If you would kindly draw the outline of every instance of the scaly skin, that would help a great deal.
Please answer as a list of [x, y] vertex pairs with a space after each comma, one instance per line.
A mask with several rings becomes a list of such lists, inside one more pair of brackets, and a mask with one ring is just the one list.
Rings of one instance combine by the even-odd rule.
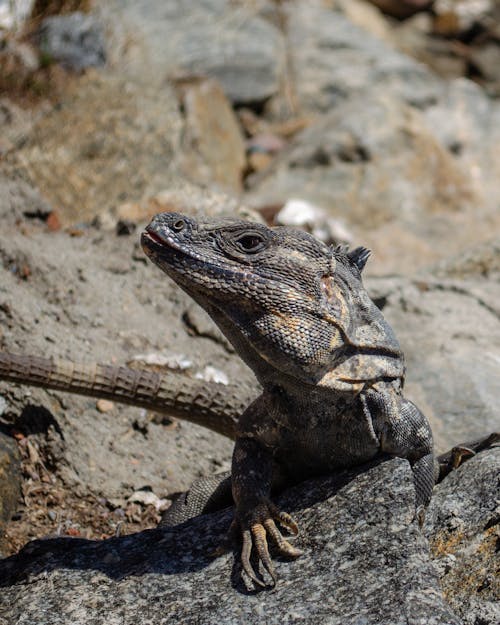
[[282, 535], [275, 522], [295, 533], [299, 530], [294, 520], [270, 501], [271, 490], [275, 482], [291, 482], [357, 465], [386, 454], [407, 458], [414, 473], [417, 513], [428, 504], [436, 477], [431, 430], [423, 414], [402, 395], [404, 364], [401, 349], [391, 329], [362, 286], [361, 273], [369, 254], [363, 247], [350, 251], [329, 247], [304, 232], [236, 220], [195, 219], [176, 213], [163, 213], [155, 217], [142, 236], [142, 246], [147, 255], [209, 313], [243, 359], [252, 368], [264, 391], [243, 413], [237, 426], [231, 478], [236, 520], [243, 538], [242, 561], [244, 570], [256, 585], [266, 585], [249, 563], [253, 548], [275, 584], [276, 578], [267, 543], [269, 537], [282, 555], [295, 557], [301, 554]]
[[181, 374], [169, 373], [161, 374], [148, 370], [101, 364], [86, 364], [55, 358], [50, 358], [0, 351], [0, 380], [4, 380], [77, 394], [103, 398], [156, 411], [201, 425], [230, 438], [234, 438], [237, 420], [242, 410], [257, 394], [255, 389], [240, 385], [224, 385], [191, 379]]

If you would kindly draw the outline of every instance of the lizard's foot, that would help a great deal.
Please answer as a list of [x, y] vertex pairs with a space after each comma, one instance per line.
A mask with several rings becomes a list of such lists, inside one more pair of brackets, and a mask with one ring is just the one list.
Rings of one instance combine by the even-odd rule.
[[439, 482], [452, 471], [458, 468], [471, 457], [484, 450], [492, 447], [500, 441], [500, 432], [494, 432], [488, 436], [478, 440], [453, 447], [450, 451], [438, 457], [437, 459], [439, 467], [439, 476], [437, 481]]
[[258, 586], [263, 587], [267, 586], [257, 575], [250, 561], [252, 549], [256, 551], [258, 558], [272, 579], [272, 586], [276, 585], [277, 579], [275, 569], [270, 556], [267, 539], [269, 535], [276, 546], [279, 554], [283, 556], [294, 558], [302, 555], [302, 551], [292, 546], [282, 535], [275, 522], [285, 527], [294, 535], [298, 535], [298, 525], [288, 513], [281, 511], [269, 500], [260, 503], [247, 512], [239, 511], [238, 517], [243, 542], [241, 554], [241, 561], [243, 569], [252, 582]]

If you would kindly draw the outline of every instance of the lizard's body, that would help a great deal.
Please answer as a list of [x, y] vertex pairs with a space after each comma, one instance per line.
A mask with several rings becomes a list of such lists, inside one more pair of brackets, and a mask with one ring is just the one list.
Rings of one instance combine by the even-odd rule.
[[[277, 509], [269, 498], [273, 487], [360, 464], [386, 454], [407, 458], [414, 473], [417, 514], [428, 504], [437, 474], [430, 427], [419, 409], [403, 397], [404, 365], [402, 352], [392, 330], [363, 287], [361, 273], [369, 254], [363, 247], [351, 251], [329, 247], [302, 231], [233, 220], [194, 219], [174, 213], [158, 214], [142, 235], [144, 252], [207, 311], [254, 372], [263, 390], [258, 398], [247, 388], [239, 395], [235, 388], [228, 389], [227, 400], [222, 399], [224, 388], [200, 389], [192, 379], [184, 385], [176, 375], [162, 381], [158, 374], [142, 375], [125, 368], [103, 367], [86, 371], [91, 381], [77, 367], [39, 358], [30, 368], [29, 359], [0, 352], [0, 378], [106, 397], [173, 413], [235, 438], [231, 476], [200, 480], [167, 511], [166, 525], [178, 522], [212, 508], [232, 494], [235, 505], [235, 519], [243, 535], [242, 564], [254, 583], [263, 585], [250, 564], [250, 552], [254, 549], [274, 581], [275, 576], [266, 541], [270, 536], [281, 554], [295, 557], [301, 553], [282, 537], [275, 520], [296, 533], [298, 527], [288, 514]], [[443, 475], [460, 461], [461, 450], [445, 457]]]
[[362, 286], [361, 272], [369, 255], [363, 247], [351, 251], [329, 247], [304, 232], [285, 228], [273, 228], [236, 220], [196, 220], [174, 213], [162, 213], [154, 219], [143, 234], [142, 242], [145, 253], [207, 311], [254, 372], [264, 391], [243, 413], [237, 425], [231, 480], [236, 519], [243, 536], [242, 562], [245, 571], [256, 584], [263, 585], [250, 564], [250, 553], [254, 549], [274, 581], [275, 576], [267, 545], [268, 536], [276, 543], [281, 554], [295, 557], [301, 553], [283, 538], [274, 521], [297, 533], [297, 526], [288, 514], [277, 509], [269, 498], [275, 481], [292, 481], [360, 464], [385, 453], [409, 459], [414, 474], [417, 512], [429, 503], [436, 476], [431, 430], [423, 414], [402, 396], [404, 365], [402, 351], [391, 329]]

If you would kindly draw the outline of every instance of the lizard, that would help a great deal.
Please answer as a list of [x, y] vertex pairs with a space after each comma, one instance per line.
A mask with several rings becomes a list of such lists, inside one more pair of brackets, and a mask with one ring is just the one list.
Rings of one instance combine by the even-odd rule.
[[230, 491], [235, 508], [232, 530], [239, 528], [242, 540], [241, 567], [256, 586], [267, 586], [250, 562], [252, 551], [276, 585], [276, 574], [267, 543], [270, 539], [281, 556], [295, 558], [303, 553], [286, 539], [278, 524], [296, 536], [299, 527], [292, 517], [273, 503], [270, 495], [275, 487], [361, 464], [385, 455], [407, 458], [412, 469], [415, 488], [415, 515], [421, 524], [436, 481], [469, 456], [499, 439], [498, 434], [456, 448], [436, 461], [431, 429], [425, 415], [403, 393], [405, 371], [404, 356], [393, 331], [366, 291], [361, 275], [371, 252], [363, 247], [329, 246], [304, 231], [280, 226], [276, 227], [235, 219], [195, 218], [178, 213], [161, 213], [154, 218], [140, 238], [146, 255], [207, 311], [244, 361], [252, 369], [262, 388], [262, 394], [251, 402], [238, 419], [230, 475], [199, 481], [167, 511], [163, 525], [175, 524], [195, 514], [212, 509]]
[[169, 508], [162, 524], [170, 526], [233, 501], [236, 505], [234, 529], [239, 526], [244, 540], [241, 557], [244, 571], [257, 586], [265, 586], [250, 564], [250, 553], [254, 548], [275, 585], [276, 575], [268, 550], [268, 535], [283, 556], [297, 557], [302, 553], [284, 538], [275, 522], [297, 534], [298, 526], [289, 514], [276, 508], [270, 498], [271, 489], [318, 475], [360, 464], [386, 453], [407, 458], [412, 466], [416, 490], [416, 512], [419, 519], [429, 501], [434, 483], [472, 454], [498, 441], [498, 434], [460, 446], [434, 460], [431, 428], [416, 406], [403, 397], [404, 358], [393, 332], [365, 290], [360, 276], [370, 253], [364, 248], [330, 247], [302, 231], [230, 219], [193, 218], [175, 213], [163, 213], [154, 218], [141, 237], [144, 252], [210, 314], [243, 359], [254, 370], [263, 392], [238, 385], [222, 386], [178, 376], [109, 365], [85, 365], [63, 360], [0, 352], [0, 379], [115, 400], [190, 420], [236, 440], [231, 473], [200, 479]]

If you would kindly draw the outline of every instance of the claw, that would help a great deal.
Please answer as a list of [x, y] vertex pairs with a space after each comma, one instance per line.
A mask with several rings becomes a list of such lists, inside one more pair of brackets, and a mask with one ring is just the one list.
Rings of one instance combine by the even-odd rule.
[[292, 534], [296, 536], [300, 532], [297, 524], [289, 514], [280, 510], [273, 504], [268, 507], [270, 507], [270, 511], [273, 517], [280, 522], [280, 524], [289, 529]]
[[461, 466], [465, 460], [476, 455], [476, 452], [470, 448], [465, 446], [455, 446], [451, 451], [450, 465], [454, 470]]
[[250, 529], [243, 532], [243, 543], [241, 555], [241, 561], [243, 569], [252, 582], [258, 586], [265, 587], [265, 583], [259, 579], [257, 577], [250, 563], [250, 557], [252, 546], [252, 541]]
[[[294, 535], [298, 535], [298, 526], [289, 514], [281, 511], [271, 502], [267, 501], [261, 503], [246, 516], [246, 521], [239, 521], [242, 531], [242, 542], [241, 561], [243, 570], [252, 582], [260, 587], [275, 587], [277, 583], [276, 571], [269, 552], [268, 541], [268, 535], [275, 544], [280, 555], [293, 558], [300, 556], [303, 552], [290, 544], [282, 535], [275, 522], [276, 520]], [[258, 558], [272, 580], [272, 584], [266, 584], [259, 578], [250, 561], [253, 547]]]
[[273, 581], [273, 586], [275, 586], [277, 581], [276, 573], [273, 565], [271, 559], [268, 548], [266, 536], [266, 531], [263, 525], [259, 524], [256, 524], [252, 526], [251, 530], [254, 540], [255, 547], [259, 557], [268, 573]]
[[[294, 547], [284, 538], [272, 519], [269, 519], [264, 522], [264, 527], [271, 537], [276, 545], [280, 554], [281, 555], [294, 558], [298, 557], [303, 554], [303, 551]], [[298, 528], [295, 523], [296, 528], [298, 533]]]

